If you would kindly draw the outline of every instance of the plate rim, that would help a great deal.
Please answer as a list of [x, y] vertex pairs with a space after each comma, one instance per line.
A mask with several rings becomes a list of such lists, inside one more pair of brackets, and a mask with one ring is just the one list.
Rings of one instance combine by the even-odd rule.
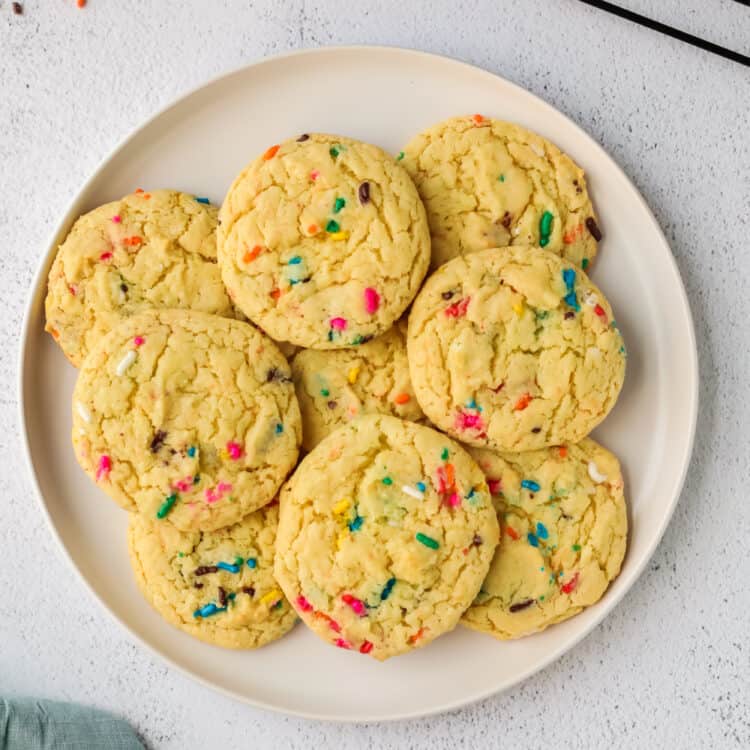
[[[288, 50], [233, 67], [179, 94], [133, 128], [110, 149], [79, 187], [50, 235], [27, 290], [19, 343], [17, 377], [19, 423], [25, 464], [35, 497], [49, 530], [64, 558], [96, 602], [131, 640], [183, 675], [205, 687], [246, 705], [287, 716], [295, 716], [309, 720], [346, 723], [387, 723], [428, 717], [460, 709], [516, 687], [547, 667], [579, 644], [617, 607], [639, 579], [659, 546], [682, 494], [693, 454], [699, 409], [700, 372], [694, 322], [685, 286], [675, 257], [660, 225], [642, 194], [615, 159], [579, 124], [552, 104], [503, 76], [450, 55], [391, 45], [334, 45]], [[33, 312], [46, 287], [46, 278], [56, 251], [59, 237], [69, 226], [81, 197], [117, 155], [147, 127], [192, 96], [251, 68], [257, 68], [287, 59], [346, 52], [363, 53], [374, 52], [408, 56], [461, 67], [471, 74], [498, 80], [523, 96], [555, 111], [584, 138], [588, 149], [611, 164], [618, 179], [635, 198], [648, 217], [656, 233], [668, 251], [669, 266], [676, 280], [680, 306], [688, 325], [690, 359], [689, 376], [692, 382], [688, 407], [690, 414], [689, 434], [681, 460], [682, 469], [673, 486], [671, 499], [651, 545], [629, 575], [630, 580], [611, 600], [581, 632], [532, 666], [521, 672], [509, 682], [422, 710], [405, 711], [385, 717], [361, 714], [342, 717], [335, 714], [286, 709], [258, 698], [252, 698], [214, 683], [175, 661], [142, 638], [121, 619], [98, 594], [76, 564], [56, 528], [41, 490], [31, 454], [29, 431], [26, 418], [27, 363]]]

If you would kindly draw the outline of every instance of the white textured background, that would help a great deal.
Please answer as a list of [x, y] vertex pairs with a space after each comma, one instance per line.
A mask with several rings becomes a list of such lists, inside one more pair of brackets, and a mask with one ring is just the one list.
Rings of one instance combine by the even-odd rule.
[[[750, 259], [750, 70], [568, 0], [374, 0], [370, 2], [293, 0], [89, 0], [86, 10], [76, 10], [74, 0], [27, 0], [23, 17], [13, 16], [9, 0], [0, 0], [0, 281], [4, 290], [0, 328], [5, 354], [0, 363], [0, 696], [30, 695], [83, 702], [112, 710], [129, 719], [149, 746], [163, 748], [468, 747], [564, 747], [715, 748], [750, 747], [750, 503], [748, 499], [750, 334], [747, 319]], [[201, 688], [134, 645], [88, 594], [57, 549], [33, 497], [20, 452], [17, 414], [17, 342], [28, 287], [52, 228], [83, 180], [122, 137], [158, 108], [211, 76], [267, 55], [303, 47], [344, 43], [372, 43], [415, 47], [464, 59], [518, 82], [565, 112], [603, 144], [640, 188], [666, 232], [687, 287], [696, 324], [702, 381], [696, 448], [684, 493], [668, 532], [644, 576], [606, 622], [571, 653], [517, 689], [461, 711], [427, 720], [376, 726], [321, 724], [256, 711]], [[619, 0], [621, 4], [750, 53], [750, 9], [733, 0]]]

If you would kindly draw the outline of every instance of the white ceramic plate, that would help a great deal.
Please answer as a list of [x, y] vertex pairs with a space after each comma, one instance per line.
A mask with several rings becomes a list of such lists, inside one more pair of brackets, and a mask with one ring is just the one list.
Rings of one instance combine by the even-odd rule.
[[[697, 410], [697, 358], [691, 317], [682, 283], [665, 238], [637, 190], [599, 145], [554, 108], [503, 79], [460, 62], [407, 50], [360, 47], [321, 49], [267, 60], [222, 77], [190, 94], [141, 127], [108, 157], [74, 200], [47, 249], [30, 296], [22, 341], [20, 400], [30, 468], [51, 527], [78, 572], [105, 607], [137, 639], [177, 667], [210, 686], [254, 705], [311, 717], [351, 721], [413, 717], [455, 708], [516, 684], [562, 655], [598, 624], [637, 579], [662, 536], [677, 501], [691, 453]], [[327, 646], [300, 625], [288, 637], [257, 652], [231, 652], [205, 645], [166, 624], [144, 601], [136, 589], [128, 563], [125, 539], [126, 516], [78, 470], [69, 439], [71, 424], [70, 398], [76, 373], [42, 327], [46, 275], [57, 244], [79, 214], [136, 188], [170, 187], [206, 196], [219, 205], [232, 179], [250, 159], [274, 143], [308, 130], [333, 132], [372, 142], [395, 154], [413, 134], [449, 116], [476, 112], [518, 122], [550, 138], [584, 167], [604, 234], [593, 275], [612, 303], [629, 351], [627, 378], [618, 405], [595, 435], [624, 462], [631, 528], [629, 548], [622, 572], [600, 603], [567, 622], [520, 641], [504, 643], [460, 627], [427, 648], [382, 664]]]

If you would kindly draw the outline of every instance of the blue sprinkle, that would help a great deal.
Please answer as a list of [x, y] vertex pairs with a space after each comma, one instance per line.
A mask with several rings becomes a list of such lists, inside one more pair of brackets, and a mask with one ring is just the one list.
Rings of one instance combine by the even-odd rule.
[[540, 489], [540, 485], [536, 482], [532, 480], [525, 479], [521, 481], [521, 487], [529, 490], [533, 492], [538, 492]]
[[381, 600], [384, 601], [389, 597], [396, 582], [396, 578], [390, 578], [386, 583], [380, 595]]
[[233, 573], [239, 573], [240, 569], [238, 565], [231, 564], [223, 562], [217, 562], [216, 567], [222, 570]]
[[362, 525], [364, 521], [363, 517], [357, 515], [354, 520], [353, 520], [348, 524], [348, 528], [353, 532], [359, 530]]
[[580, 306], [577, 300], [576, 294], [573, 290], [564, 297], [564, 301], [571, 307], [576, 311], [580, 311]]
[[476, 400], [472, 398], [468, 403], [467, 401], [466, 407], [470, 409], [477, 409], [478, 407]]
[[207, 617], [215, 614], [221, 612], [226, 611], [226, 607], [217, 607], [217, 605], [213, 603], [210, 603], [194, 611], [193, 615], [195, 618], [200, 617]]
[[187, 455], [192, 458], [195, 457], [196, 453], [196, 447], [194, 446], [190, 446], [187, 451]]
[[473, 487], [465, 497], [468, 499], [472, 498], [475, 494], [475, 490]]
[[288, 262], [289, 265], [295, 265], [299, 264], [303, 261], [302, 260], [301, 256], [296, 255], [298, 256], [293, 256]]
[[210, 204], [210, 200], [208, 198], [204, 197], [196, 197], [195, 200], [199, 203], [203, 204], [208, 205]]
[[576, 275], [575, 271], [572, 269], [564, 269], [562, 272], [562, 277], [568, 291], [572, 291], [574, 287]]
[[283, 426], [281, 423], [277, 423], [275, 427], [275, 430], [276, 434], [281, 434], [283, 431]]
[[329, 330], [328, 333], [328, 341], [333, 341], [333, 330]]
[[299, 283], [300, 283], [301, 280], [297, 279], [291, 279], [290, 281], [290, 285], [295, 285]]
[[418, 482], [417, 481], [416, 486], [419, 491], [423, 493], [426, 491], [426, 486], [424, 482]]
[[529, 544], [534, 547], [538, 547], [539, 545], [539, 541], [537, 537], [532, 533], [528, 533], [527, 535], [527, 539]]
[[255, 569], [257, 566], [257, 562], [256, 558], [248, 558], [246, 562], [247, 566], [251, 569]]
[[549, 538], [549, 533], [546, 527], [542, 522], [538, 522], [536, 528], [536, 535], [541, 539], [545, 540]]

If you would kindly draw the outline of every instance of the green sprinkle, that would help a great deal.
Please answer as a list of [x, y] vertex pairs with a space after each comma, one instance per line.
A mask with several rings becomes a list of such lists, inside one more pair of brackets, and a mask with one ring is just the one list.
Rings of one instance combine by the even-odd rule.
[[164, 501], [157, 511], [157, 518], [162, 519], [168, 515], [175, 503], [178, 497], [176, 493], [168, 496]]
[[236, 598], [236, 594], [235, 592], [231, 592], [233, 593], [228, 594], [228, 600], [232, 601]]
[[545, 247], [549, 242], [552, 227], [553, 215], [550, 211], [545, 211], [542, 216], [539, 223], [540, 241], [540, 246]]
[[325, 228], [327, 233], [336, 233], [340, 231], [340, 227], [339, 223], [334, 220], [329, 220]]
[[363, 335], [357, 335], [353, 340], [352, 342], [354, 345], [358, 345], [363, 344], [365, 340]]
[[333, 214], [339, 213], [343, 209], [346, 204], [346, 200], [341, 197], [337, 197], [334, 203], [333, 210]]
[[243, 565], [244, 561], [244, 558], [237, 556], [236, 558], [235, 556], [234, 564], [238, 566], [239, 566]]
[[577, 552], [581, 550], [581, 546], [577, 544], [573, 544], [575, 545], [572, 545], [572, 550]]
[[545, 598], [544, 594], [539, 597], [539, 601], [543, 601]]
[[392, 478], [388, 477], [386, 477], [382, 479], [382, 483], [385, 485], [389, 486], [392, 485], [393, 482]]
[[444, 461], [448, 459], [449, 457], [449, 451], [447, 447], [442, 450], [441, 455], [441, 459]]
[[327, 389], [321, 389], [320, 394], [325, 397], [327, 397], [330, 395], [330, 391]]
[[440, 545], [436, 540], [420, 532], [415, 535], [416, 540], [425, 546], [434, 550], [438, 549]]
[[400, 151], [397, 157], [397, 161], [401, 161], [405, 156], [405, 155], [404, 151]]
[[581, 265], [583, 270], [586, 270], [589, 264], [589, 259], [587, 258], [583, 258]]
[[280, 599], [274, 606], [273, 608], [276, 609], [281, 609], [283, 605], [283, 601]]
[[335, 146], [329, 149], [329, 153], [334, 160], [339, 154], [340, 153], [339, 149]]
[[178, 552], [178, 557], [180, 558], [184, 557], [184, 553], [182, 552]]
[[499, 182], [503, 182], [505, 181], [505, 177], [504, 174], [500, 174], [502, 175], [499, 175], [498, 180]]

